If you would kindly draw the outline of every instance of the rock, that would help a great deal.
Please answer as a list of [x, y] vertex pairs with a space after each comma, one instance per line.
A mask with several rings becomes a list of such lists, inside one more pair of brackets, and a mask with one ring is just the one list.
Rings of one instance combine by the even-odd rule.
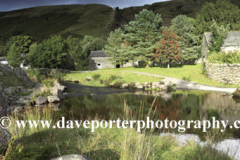
[[144, 87], [140, 82], [136, 82], [135, 85], [137, 89], [143, 89]]
[[86, 80], [87, 81], [92, 81], [92, 78], [91, 77], [87, 77]]
[[25, 98], [18, 98], [20, 99], [16, 102], [20, 104], [25, 104]]
[[67, 87], [60, 84], [61, 83], [56, 83], [51, 89], [55, 88], [58, 89], [63, 92], [67, 89]]
[[154, 88], [158, 88], [159, 84], [159, 82], [152, 82], [152, 86], [153, 90]]
[[57, 96], [60, 100], [63, 99], [64, 99], [64, 95], [63, 95], [62, 91], [56, 88], [53, 88], [49, 91], [51, 92], [53, 96]]
[[17, 89], [18, 87], [19, 92], [27, 93], [26, 92], [28, 91], [22, 86], [18, 86]]
[[168, 88], [165, 84], [161, 84], [157, 87], [162, 90], [167, 90]]
[[114, 83], [113, 87], [116, 88], [121, 88], [121, 87], [123, 83], [122, 81], [117, 81], [119, 82]]
[[3, 72], [0, 72], [0, 76], [3, 76]]
[[128, 87], [128, 84], [122, 84], [122, 88], [125, 89], [129, 88]]
[[45, 97], [39, 96], [41, 97], [37, 97], [36, 100], [35, 100], [37, 105], [41, 105], [47, 103], [47, 99]]
[[76, 80], [75, 82], [74, 80], [74, 83], [78, 83], [80, 82]]
[[233, 93], [233, 97], [236, 98], [240, 98], [240, 88], [237, 88], [235, 92]]
[[114, 83], [111, 83], [106, 86], [110, 87], [113, 87], [114, 85]]
[[148, 82], [144, 82], [143, 85], [145, 88], [148, 88], [149, 84]]
[[136, 88], [135, 83], [136, 82], [132, 82], [127, 86], [131, 89], [132, 89]]
[[50, 159], [53, 160], [91, 160], [84, 155], [70, 154], [72, 155], [67, 155], [56, 158]]
[[1, 143], [0, 147], [3, 147], [4, 150], [7, 149], [9, 141], [11, 140], [11, 133], [6, 129], [2, 129], [4, 128], [0, 127], [0, 138], [1, 136], [0, 141], [0, 145]]
[[56, 96], [48, 96], [47, 98], [48, 102], [53, 103], [60, 102], [60, 99]]
[[165, 81], [165, 85], [168, 87], [171, 87], [173, 85], [172, 82], [168, 81]]

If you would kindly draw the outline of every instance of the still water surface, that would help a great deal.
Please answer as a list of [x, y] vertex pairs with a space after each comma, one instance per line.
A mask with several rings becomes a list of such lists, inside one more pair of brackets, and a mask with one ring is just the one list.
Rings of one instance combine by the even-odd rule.
[[[232, 125], [235, 120], [240, 120], [240, 103], [239, 99], [233, 99], [231, 95], [217, 92], [197, 91], [178, 91], [171, 93], [148, 91], [134, 91], [94, 87], [90, 87], [72, 84], [66, 84], [70, 91], [70, 93], [62, 104], [60, 112], [66, 117], [80, 120], [89, 119], [102, 119], [106, 120], [113, 119], [122, 119], [126, 118], [126, 114], [133, 119], [138, 120], [144, 120], [150, 111], [155, 113], [150, 118], [154, 120], [164, 120], [166, 119], [179, 121], [180, 120], [211, 120], [213, 116], [218, 120], [229, 120], [228, 124]], [[219, 130], [209, 129], [204, 134], [201, 129], [196, 129], [192, 128], [187, 130], [179, 135], [178, 129], [166, 129], [156, 130], [156, 134], [163, 136], [167, 133], [173, 134], [179, 141], [179, 143], [184, 143], [188, 140], [193, 139], [201, 145], [206, 145], [206, 141], [211, 137], [215, 147], [220, 150], [226, 151], [227, 152], [236, 159], [240, 159], [240, 129], [230, 128], [228, 126], [222, 134]]]

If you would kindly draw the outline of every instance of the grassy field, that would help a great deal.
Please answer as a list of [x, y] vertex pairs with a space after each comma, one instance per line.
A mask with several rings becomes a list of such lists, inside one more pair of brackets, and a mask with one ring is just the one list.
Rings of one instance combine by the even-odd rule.
[[202, 73], [202, 67], [201, 63], [196, 65], [185, 65], [181, 67], [173, 67], [169, 69], [167, 68], [154, 67], [150, 68], [121, 68], [105, 69], [92, 72], [83, 73], [75, 72], [68, 74], [63, 78], [66, 80], [78, 80], [84, 84], [91, 85], [98, 85], [98, 82], [87, 82], [85, 81], [86, 77], [91, 77], [95, 74], [100, 74], [103, 79], [111, 75], [117, 75], [121, 76], [124, 81], [124, 82], [129, 83], [133, 81], [138, 82], [144, 83], [145, 82], [149, 82], [159, 81], [160, 78], [151, 77], [140, 75], [135, 73], [131, 73], [132, 71], [135, 72], [143, 72], [153, 74], [157, 74], [159, 75], [173, 77], [189, 81], [192, 81], [201, 84], [224, 87], [240, 87], [240, 85], [236, 86], [237, 85], [229, 85], [217, 82], [212, 80], [208, 78], [203, 74]]
[[[153, 134], [148, 134], [144, 130], [141, 134], [137, 133], [135, 129], [118, 129], [114, 124], [112, 128], [101, 129], [103, 128], [95, 129], [95, 132], [91, 132], [91, 127], [88, 129], [82, 127], [71, 129], [52, 129], [53, 124], [56, 124], [56, 118], [62, 115], [56, 115], [60, 112], [54, 112], [49, 108], [44, 108], [42, 112], [37, 109], [27, 111], [20, 115], [15, 115], [11, 117], [12, 121], [12, 124], [9, 130], [13, 135], [14, 139], [18, 141], [17, 145], [9, 145], [8, 149], [4, 158], [6, 160], [37, 159], [35, 160], [49, 159], [61, 156], [59, 155], [78, 154], [83, 154], [93, 160], [150, 160], [154, 159], [163, 160], [189, 160], [193, 159], [198, 160], [202, 159], [207, 160], [230, 160], [232, 159], [225, 154], [221, 153], [210, 147], [210, 145], [203, 147], [199, 146], [193, 141], [189, 141], [186, 145], [178, 146], [177, 140], [171, 136], [162, 136], [160, 137]], [[53, 120], [50, 128], [34, 127], [32, 129], [28, 126], [24, 128], [17, 128], [16, 120], [17, 120], [19, 116], [24, 120]], [[128, 112], [126, 107], [125, 119], [130, 119], [127, 115]]]

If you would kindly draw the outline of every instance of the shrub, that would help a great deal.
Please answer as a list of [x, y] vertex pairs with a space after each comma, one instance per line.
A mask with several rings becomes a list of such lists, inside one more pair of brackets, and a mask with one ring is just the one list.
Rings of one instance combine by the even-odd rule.
[[101, 76], [100, 74], [93, 74], [93, 76], [92, 76], [94, 80], [98, 80]]
[[210, 54], [207, 58], [209, 62], [214, 63], [227, 63], [231, 64], [236, 63], [240, 63], [240, 53], [236, 51], [232, 52], [227, 52], [229, 53], [221, 52], [214, 52], [210, 53]]

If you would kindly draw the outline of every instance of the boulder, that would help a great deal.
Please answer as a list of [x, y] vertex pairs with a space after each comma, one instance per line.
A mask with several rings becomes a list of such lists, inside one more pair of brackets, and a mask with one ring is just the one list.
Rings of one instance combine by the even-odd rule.
[[114, 83], [111, 83], [106, 86], [110, 87], [113, 87], [114, 85]]
[[158, 88], [162, 90], [167, 90], [168, 88], [165, 84], [161, 84], [157, 86], [159, 87]]
[[129, 88], [128, 87], [128, 84], [122, 84], [122, 88], [125, 89]]
[[62, 85], [59, 83], [55, 83], [55, 85], [50, 89], [58, 89], [63, 92], [67, 89], [67, 87]]
[[143, 89], [144, 88], [143, 84], [139, 83], [141, 82], [136, 82], [135, 85], [137, 89]]
[[128, 86], [131, 90], [132, 89], [136, 88], [135, 82], [131, 82]]
[[37, 105], [41, 105], [47, 103], [47, 99], [45, 97], [39, 96], [41, 97], [37, 97], [36, 100], [35, 100]]
[[56, 158], [50, 159], [53, 160], [91, 160], [84, 155], [72, 154], [71, 155], [67, 155]]
[[63, 95], [62, 91], [56, 88], [52, 88], [50, 91], [53, 96], [57, 96], [60, 100], [63, 99], [64, 99], [64, 95]]
[[56, 96], [48, 96], [47, 98], [48, 102], [53, 103], [60, 102], [60, 99]]
[[153, 90], [154, 88], [158, 88], [159, 84], [159, 82], [152, 82], [152, 86]]
[[144, 82], [143, 85], [145, 88], [148, 88], [149, 84], [148, 82]]
[[113, 86], [115, 88], [121, 88], [121, 87], [123, 83], [122, 81], [117, 81], [119, 82], [115, 82]]
[[92, 78], [91, 77], [87, 77], [86, 80], [87, 81], [92, 81]]
[[171, 87], [173, 84], [171, 81], [164, 79], [160, 82], [164, 82], [164, 83], [167, 87]]

